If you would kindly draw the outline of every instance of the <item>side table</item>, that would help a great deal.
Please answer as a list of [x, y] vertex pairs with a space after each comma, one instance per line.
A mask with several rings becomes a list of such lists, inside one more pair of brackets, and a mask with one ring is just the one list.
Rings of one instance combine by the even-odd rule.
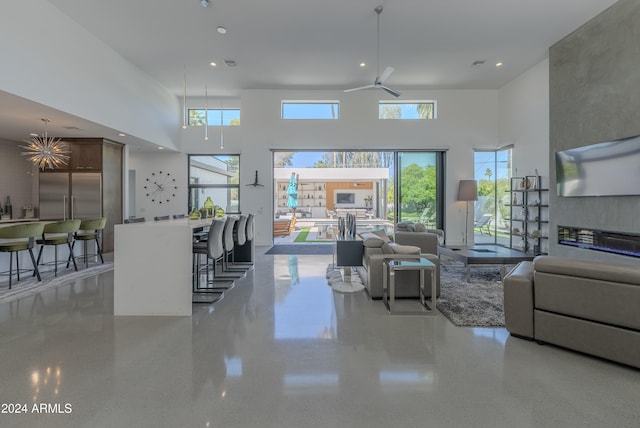
[[337, 238], [335, 242], [336, 246], [336, 262], [335, 266], [344, 268], [344, 282], [350, 282], [351, 274], [351, 266], [362, 266], [362, 261], [364, 248], [362, 240], [354, 238]]
[[[411, 315], [420, 315], [424, 314], [435, 315], [436, 311], [437, 294], [436, 287], [436, 266], [427, 259], [422, 257], [418, 260], [407, 260], [385, 259], [383, 265], [383, 301], [390, 314], [400, 313]], [[394, 311], [395, 301], [395, 271], [419, 271], [420, 280], [419, 291], [420, 302], [422, 309], [415, 311]], [[431, 277], [431, 304], [427, 306], [424, 292], [425, 274], [426, 270], [430, 271]]]

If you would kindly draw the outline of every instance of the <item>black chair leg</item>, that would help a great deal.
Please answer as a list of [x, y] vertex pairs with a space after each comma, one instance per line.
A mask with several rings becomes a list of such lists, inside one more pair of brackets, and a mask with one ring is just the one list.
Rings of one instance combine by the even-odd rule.
[[30, 247], [29, 252], [30, 256], [33, 264], [34, 270], [36, 274], [38, 281], [41, 281], [41, 278], [39, 270], [37, 266], [36, 260], [33, 253], [32, 249]]
[[[67, 243], [67, 244], [69, 248], [69, 257], [73, 263], [74, 267], [75, 272], [76, 271], [78, 270], [77, 265], [75, 259], [75, 257], [73, 257], [73, 248], [71, 244], [69, 243]], [[67, 269], [69, 266], [69, 260], [68, 258], [67, 265]]]

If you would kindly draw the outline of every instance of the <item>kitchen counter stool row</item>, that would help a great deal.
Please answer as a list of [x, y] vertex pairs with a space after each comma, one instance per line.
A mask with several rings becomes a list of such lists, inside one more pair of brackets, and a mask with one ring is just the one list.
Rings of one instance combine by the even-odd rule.
[[[9, 253], [9, 270], [0, 273], [9, 276], [9, 290], [12, 286], [14, 274], [17, 281], [20, 281], [20, 274], [28, 271], [40, 281], [41, 277], [38, 266], [47, 265], [54, 265], [54, 275], [57, 276], [58, 265], [65, 264], [68, 269], [72, 263], [74, 268], [78, 271], [76, 259], [82, 260], [87, 268], [90, 257], [98, 257], [103, 264], [102, 250], [100, 244], [102, 232], [106, 224], [106, 218], [102, 218], [68, 220], [49, 222], [30, 222], [0, 227], [0, 253]], [[18, 254], [24, 251], [28, 251], [32, 265], [32, 269], [20, 268]], [[44, 248], [51, 245], [54, 249], [54, 261], [42, 262]], [[68, 255], [66, 260], [58, 261], [58, 249], [59, 245], [68, 246]], [[83, 241], [83, 255], [75, 257], [74, 251], [76, 241]], [[88, 245], [90, 241], [95, 241], [96, 254], [88, 254]], [[34, 252], [36, 245], [40, 245], [37, 258], [35, 257]]]

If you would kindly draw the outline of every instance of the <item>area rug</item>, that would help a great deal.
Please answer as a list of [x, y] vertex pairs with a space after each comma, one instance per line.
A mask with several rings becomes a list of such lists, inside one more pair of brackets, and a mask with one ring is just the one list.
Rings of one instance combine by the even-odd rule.
[[113, 270], [113, 263], [107, 262], [108, 263], [95, 265], [85, 269], [79, 269], [77, 272], [70, 269], [65, 273], [59, 273], [56, 278], [53, 271], [41, 272], [42, 281], [38, 282], [36, 278], [32, 277], [25, 279], [21, 277], [21, 281], [13, 283], [10, 291], [8, 288], [8, 281], [4, 282], [0, 285], [0, 303], [4, 303], [21, 299], [37, 293], [88, 277], [112, 270]]
[[466, 268], [460, 263], [443, 259], [441, 267], [441, 293], [436, 305], [444, 316], [457, 326], [504, 326], [503, 285], [501, 281], [499, 268], [479, 268], [475, 267], [471, 269], [470, 282], [466, 281]]
[[276, 255], [282, 254], [305, 255], [329, 255], [333, 254], [334, 246], [330, 244], [278, 244], [270, 248], [265, 254]]
[[328, 284], [335, 292], [347, 294], [352, 294], [364, 291], [364, 285], [359, 275], [355, 269], [352, 269], [351, 274], [351, 279], [348, 283], [343, 280], [342, 269], [334, 266], [333, 264], [329, 264], [326, 275]]

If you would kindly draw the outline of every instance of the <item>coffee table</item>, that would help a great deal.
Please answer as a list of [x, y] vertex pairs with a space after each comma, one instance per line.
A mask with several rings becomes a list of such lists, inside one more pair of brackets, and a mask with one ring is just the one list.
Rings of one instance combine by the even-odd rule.
[[446, 256], [463, 263], [466, 268], [466, 280], [469, 281], [470, 275], [470, 268], [473, 266], [501, 266], [501, 278], [506, 275], [506, 265], [514, 265], [522, 261], [529, 261], [533, 260], [534, 256], [523, 252], [496, 245], [474, 245], [472, 246], [440, 246], [438, 250], [440, 255]]

